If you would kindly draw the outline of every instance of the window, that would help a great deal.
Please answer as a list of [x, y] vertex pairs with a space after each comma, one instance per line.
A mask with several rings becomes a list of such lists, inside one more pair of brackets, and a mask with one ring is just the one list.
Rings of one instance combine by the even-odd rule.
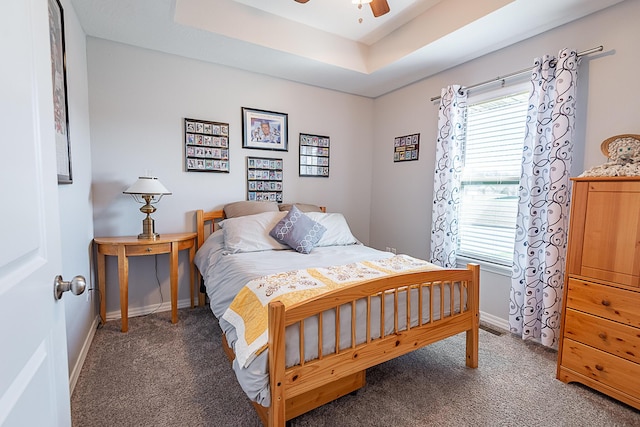
[[482, 100], [470, 97], [468, 101], [464, 163], [461, 186], [461, 203], [459, 215], [458, 253], [460, 256], [507, 266], [512, 266], [518, 203], [518, 193], [528, 102], [528, 92], [511, 88], [510, 94], [498, 97]]

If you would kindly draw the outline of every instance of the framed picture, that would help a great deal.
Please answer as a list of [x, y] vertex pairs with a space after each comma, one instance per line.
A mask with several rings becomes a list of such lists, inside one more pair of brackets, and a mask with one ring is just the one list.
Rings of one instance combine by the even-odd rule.
[[184, 125], [185, 168], [187, 172], [229, 172], [229, 144], [228, 140], [229, 130], [229, 124], [225, 123], [186, 118], [184, 118]]
[[283, 151], [288, 151], [288, 114], [253, 109], [242, 107], [242, 118], [243, 148]]
[[394, 140], [394, 162], [402, 162], [407, 161], [418, 160], [420, 134], [413, 134], [397, 137]]
[[283, 201], [283, 159], [277, 159], [257, 157], [247, 157], [247, 200], [252, 201], [272, 201], [280, 203]]
[[326, 136], [306, 134], [301, 133], [299, 140], [299, 176], [320, 177], [329, 177], [329, 160], [330, 138]]
[[51, 55], [54, 118], [58, 184], [72, 184], [72, 176], [70, 147], [67, 94], [67, 89], [65, 39], [63, 10], [59, 0], [48, 0], [49, 27]]

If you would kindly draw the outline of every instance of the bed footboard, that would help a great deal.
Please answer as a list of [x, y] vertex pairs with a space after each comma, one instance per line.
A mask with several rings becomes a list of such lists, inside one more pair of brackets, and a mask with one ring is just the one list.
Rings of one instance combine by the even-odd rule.
[[[284, 426], [286, 421], [359, 388], [364, 385], [366, 369], [450, 336], [466, 332], [466, 366], [476, 368], [478, 364], [479, 291], [479, 265], [469, 264], [466, 269], [440, 270], [385, 277], [327, 293], [287, 308], [279, 300], [269, 304], [269, 361], [271, 405], [261, 416], [264, 423], [270, 426]], [[285, 328], [299, 324], [299, 364], [289, 367], [285, 366]], [[318, 318], [318, 356], [311, 360], [305, 360], [304, 321], [312, 317]], [[331, 310], [335, 311], [335, 348], [330, 354], [323, 354], [323, 314]], [[350, 346], [342, 346], [339, 338], [341, 325], [340, 314], [344, 306], [350, 307]], [[364, 305], [366, 312], [364, 319], [356, 317], [356, 304]], [[390, 316], [394, 319], [391, 332], [385, 319]], [[357, 340], [358, 330], [367, 332], [365, 338]], [[391, 313], [385, 311], [389, 306], [393, 307]]]

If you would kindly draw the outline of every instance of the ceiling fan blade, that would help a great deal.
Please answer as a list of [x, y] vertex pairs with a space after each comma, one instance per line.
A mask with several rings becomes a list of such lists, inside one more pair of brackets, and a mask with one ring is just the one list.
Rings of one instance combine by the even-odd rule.
[[310, 0], [295, 0], [296, 2], [304, 4], [305, 3], [309, 1]]
[[371, 9], [373, 13], [374, 17], [379, 17], [389, 12], [390, 10], [387, 0], [373, 0], [370, 4]]

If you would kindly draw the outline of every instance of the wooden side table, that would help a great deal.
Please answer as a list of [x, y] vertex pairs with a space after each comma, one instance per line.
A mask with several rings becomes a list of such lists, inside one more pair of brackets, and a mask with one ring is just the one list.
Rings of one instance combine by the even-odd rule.
[[170, 253], [170, 275], [172, 323], [177, 323], [178, 267], [178, 252], [189, 248], [189, 261], [191, 306], [194, 307], [194, 280], [195, 274], [194, 261], [197, 233], [178, 233], [176, 234], [164, 234], [155, 240], [149, 239], [139, 239], [135, 236], [117, 237], [102, 237], [93, 239], [97, 249], [98, 284], [101, 298], [100, 307], [100, 314], [103, 324], [106, 320], [106, 279], [105, 256], [117, 256], [118, 264], [122, 332], [128, 332], [128, 275], [129, 271], [128, 256], [141, 256], [163, 254]]

